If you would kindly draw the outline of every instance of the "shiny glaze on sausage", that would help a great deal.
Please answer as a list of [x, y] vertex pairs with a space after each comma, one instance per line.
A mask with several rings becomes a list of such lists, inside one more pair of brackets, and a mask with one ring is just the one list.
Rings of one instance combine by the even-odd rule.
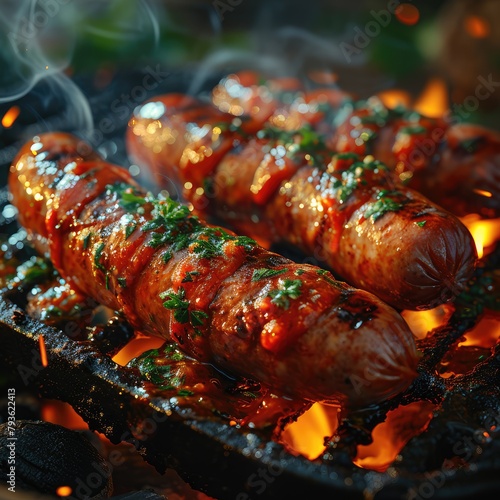
[[[469, 232], [458, 219], [404, 185], [382, 164], [370, 156], [363, 159], [351, 153], [334, 157], [310, 129], [283, 133], [274, 128], [261, 130], [264, 134], [250, 135], [244, 130], [231, 130], [217, 118], [191, 122], [191, 112], [184, 117], [184, 111], [177, 106], [171, 109], [166, 103], [167, 97], [159, 97], [138, 108], [129, 124], [127, 146], [133, 161], [152, 170], [159, 185], [168, 177], [178, 179], [184, 197], [199, 210], [211, 213], [254, 237], [265, 236], [270, 239], [292, 243], [321, 261], [354, 286], [368, 290], [395, 307], [410, 309], [430, 308], [451, 299], [461, 291], [473, 272], [476, 256], [474, 242]], [[206, 130], [204, 137], [209, 141], [200, 150], [198, 138], [187, 145], [180, 156], [177, 149], [162, 139], [160, 130], [175, 128], [179, 136], [185, 137], [188, 130]], [[209, 116], [210, 105], [199, 102], [200, 115]], [[234, 148], [227, 150], [227, 144], [232, 140]], [[204, 159], [208, 150], [210, 163]], [[176, 96], [167, 96], [172, 102]]]
[[350, 405], [365, 406], [392, 396], [409, 386], [415, 375], [417, 354], [411, 333], [403, 319], [391, 308], [372, 295], [336, 281], [326, 272], [313, 266], [295, 263], [260, 247], [247, 237], [238, 237], [220, 228], [207, 225], [173, 200], [152, 198], [139, 188], [126, 170], [102, 161], [87, 145], [71, 135], [53, 133], [37, 137], [23, 147], [11, 168], [9, 186], [22, 225], [26, 227], [40, 251], [48, 253], [54, 265], [69, 285], [110, 308], [121, 311], [132, 326], [143, 332], [174, 340], [185, 352], [201, 361], [213, 363], [222, 369], [256, 379], [284, 394], [298, 398], [333, 402], [346, 400]]

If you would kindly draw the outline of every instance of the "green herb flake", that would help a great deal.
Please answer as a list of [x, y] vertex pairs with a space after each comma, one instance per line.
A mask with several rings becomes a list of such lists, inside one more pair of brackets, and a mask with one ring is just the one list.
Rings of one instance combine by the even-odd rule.
[[264, 279], [270, 278], [288, 272], [288, 268], [278, 269], [261, 268], [259, 269], [254, 270], [251, 281], [255, 282]]
[[162, 260], [165, 264], [169, 262], [173, 256], [172, 252], [170, 251], [166, 251], [162, 256]]
[[322, 136], [317, 133], [310, 125], [306, 125], [298, 130], [287, 131], [276, 127], [266, 127], [257, 133], [257, 137], [262, 139], [266, 138], [283, 144], [287, 149], [287, 156], [294, 160], [300, 159], [307, 156], [310, 163], [319, 167], [324, 166], [325, 162], [324, 152], [326, 151], [326, 146]]
[[245, 251], [250, 252], [251, 252], [253, 248], [257, 245], [256, 241], [249, 237], [245, 236], [240, 236], [236, 237], [231, 237], [230, 239], [235, 241], [235, 245], [244, 247]]
[[387, 170], [387, 166], [376, 160], [372, 161], [356, 161], [345, 170], [342, 171], [339, 178], [336, 178], [332, 184], [333, 188], [337, 190], [336, 196], [340, 203], [345, 203], [358, 187], [360, 185], [366, 184], [366, 180], [364, 178], [366, 171]]
[[94, 264], [96, 268], [104, 272], [106, 271], [106, 269], [102, 263], [100, 261], [103, 251], [105, 247], [105, 243], [101, 242], [97, 247], [94, 254]]
[[297, 269], [294, 273], [295, 275], [300, 276], [306, 272], [302, 269]]
[[182, 324], [189, 322], [189, 310], [188, 312], [189, 302], [185, 298], [185, 289], [182, 287], [180, 287], [178, 292], [169, 291], [161, 293], [160, 296], [161, 300], [168, 299], [162, 305], [167, 309], [173, 311], [174, 319], [178, 322]]
[[133, 233], [136, 229], [137, 227], [137, 223], [133, 223], [132, 225], [127, 225], [125, 228], [125, 239], [128, 239]]
[[421, 221], [415, 222], [416, 225], [420, 227], [424, 227], [427, 221], [425, 220]]
[[90, 243], [93, 234], [90, 230], [83, 238], [83, 248], [85, 251], [88, 247]]
[[199, 310], [192, 310], [194, 311], [190, 311], [190, 321], [193, 326], [201, 326], [204, 324], [204, 320], [209, 318], [207, 317], [209, 317], [207, 313], [203, 311]]
[[271, 290], [268, 295], [272, 300], [270, 301], [283, 309], [288, 309], [290, 305], [289, 299], [297, 299], [301, 294], [300, 286], [301, 287], [303, 282], [299, 279], [295, 280], [288, 279], [280, 280], [280, 287], [276, 289]]
[[413, 126], [406, 126], [399, 129], [399, 132], [409, 135], [424, 134], [427, 130], [426, 128], [420, 125], [415, 125]]
[[196, 276], [200, 274], [198, 271], [189, 271], [191, 272], [186, 272], [185, 276], [182, 281], [182, 283], [191, 282], [193, 282], [193, 276]]
[[322, 269], [320, 269], [316, 271], [318, 275], [322, 276], [324, 280], [328, 282], [331, 285], [340, 290], [344, 289], [343, 283], [336, 280], [335, 280], [329, 271]]
[[184, 397], [193, 396], [194, 394], [194, 392], [190, 390], [184, 389], [182, 389], [178, 391], [177, 394], [179, 397]]
[[193, 250], [200, 258], [212, 258], [218, 255], [222, 255], [222, 248], [224, 241], [220, 239], [218, 240], [209, 239], [207, 240], [200, 240], [195, 243]]
[[386, 213], [391, 211], [395, 212], [401, 209], [404, 205], [404, 201], [397, 201], [392, 198], [397, 196], [401, 197], [403, 195], [399, 191], [395, 191], [381, 190], [377, 195], [377, 201], [373, 203], [365, 210], [364, 215], [367, 219], [371, 217], [372, 221], [374, 222], [384, 215]]
[[119, 204], [122, 208], [128, 212], [135, 212], [147, 202], [145, 196], [140, 193], [134, 186], [124, 183], [117, 183], [112, 185], [107, 185], [106, 188], [108, 193], [115, 193], [119, 200]]
[[121, 288], [126, 288], [127, 284], [126, 278], [124, 277], [119, 277], [118, 276], [117, 281]]
[[[174, 319], [182, 324], [189, 323], [194, 327], [202, 326], [204, 324], [204, 320], [209, 317], [206, 312], [198, 310], [189, 310], [189, 301], [185, 300], [185, 289], [181, 286], [177, 293], [170, 291], [163, 292], [159, 295], [162, 300], [169, 299], [162, 303], [165, 308], [173, 311]], [[197, 331], [200, 336], [202, 334]]]

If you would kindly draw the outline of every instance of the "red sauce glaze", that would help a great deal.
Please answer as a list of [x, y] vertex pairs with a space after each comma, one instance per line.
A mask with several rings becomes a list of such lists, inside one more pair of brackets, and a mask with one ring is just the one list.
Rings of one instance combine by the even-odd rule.
[[[113, 309], [123, 311], [131, 325], [140, 331], [173, 340], [187, 353], [199, 360], [214, 363], [224, 370], [256, 379], [282, 393], [300, 399], [347, 402], [352, 405], [365, 406], [394, 395], [408, 387], [415, 376], [417, 356], [412, 336], [405, 322], [397, 313], [374, 296], [340, 283], [314, 266], [300, 265], [259, 247], [252, 241], [204, 224], [173, 201], [149, 199], [136, 185], [127, 172], [102, 161], [73, 161], [71, 155], [52, 159], [50, 169], [32, 153], [33, 143], [23, 149], [13, 165], [9, 183], [13, 200], [22, 215], [32, 204], [31, 191], [26, 191], [26, 180], [31, 187], [34, 178], [44, 185], [42, 208], [32, 220], [20, 218], [31, 231], [42, 226], [47, 242], [45, 248], [51, 255], [60, 274], [80, 292]], [[76, 160], [78, 140], [66, 134], [48, 134], [37, 139], [38, 154], [49, 153], [61, 142], [73, 147]], [[360, 390], [359, 380], [365, 380], [370, 390]], [[366, 373], [366, 359], [370, 365], [370, 374]]]

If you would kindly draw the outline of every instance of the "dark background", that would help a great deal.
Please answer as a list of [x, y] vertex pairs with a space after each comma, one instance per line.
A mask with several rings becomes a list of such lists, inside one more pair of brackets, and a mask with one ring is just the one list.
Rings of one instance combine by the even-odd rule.
[[[123, 139], [126, 123], [135, 106], [152, 95], [175, 90], [197, 93], [208, 89], [220, 76], [242, 68], [257, 68], [269, 74], [302, 76], [313, 70], [321, 70], [341, 87], [362, 97], [388, 89], [402, 88], [416, 98], [432, 78], [437, 77], [447, 86], [449, 104], [460, 103], [474, 93], [480, 76], [500, 81], [500, 2], [493, 0], [410, 1], [405, 3], [418, 10], [418, 22], [409, 23], [395, 15], [393, 8], [399, 1], [267, 0], [40, 0], [25, 2], [18, 0], [0, 0], [0, 180], [4, 182], [8, 168], [19, 146], [31, 136], [44, 131], [66, 130], [78, 133], [110, 160], [127, 165]], [[500, 129], [498, 117], [500, 92], [493, 91], [466, 119]], [[14, 106], [18, 117], [11, 123], [4, 117]]]

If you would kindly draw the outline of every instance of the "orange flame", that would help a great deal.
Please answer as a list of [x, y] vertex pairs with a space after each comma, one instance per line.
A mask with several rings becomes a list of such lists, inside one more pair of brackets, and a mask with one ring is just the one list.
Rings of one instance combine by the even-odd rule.
[[449, 106], [448, 93], [444, 80], [438, 78], [434, 78], [429, 81], [419, 97], [413, 106], [416, 111], [426, 116], [436, 118], [440, 117], [445, 113]]
[[484, 316], [476, 326], [464, 335], [465, 341], [458, 344], [459, 347], [464, 346], [475, 346], [487, 348], [493, 347], [497, 342], [500, 337], [500, 314], [493, 311], [487, 311]]
[[433, 404], [424, 401], [410, 404], [407, 406], [401, 406], [392, 411], [388, 412], [386, 421], [376, 426], [372, 432], [373, 442], [369, 445], [361, 445], [357, 447], [357, 454], [354, 463], [360, 467], [384, 472], [394, 461], [402, 449], [410, 439], [424, 431], [427, 427], [432, 417], [432, 412], [435, 407]]
[[134, 338], [125, 345], [112, 359], [116, 363], [122, 366], [124, 366], [132, 359], [142, 354], [147, 350], [159, 348], [165, 343], [165, 339], [157, 337], [143, 337], [139, 336]]
[[12, 106], [5, 114], [2, 119], [1, 123], [4, 128], [10, 128], [18, 117], [20, 113], [20, 108], [17, 106]]
[[44, 400], [42, 404], [41, 413], [42, 420], [48, 422], [63, 426], [70, 429], [80, 430], [84, 430], [88, 429], [88, 425], [86, 423], [69, 404], [61, 401], [53, 400], [48, 401]]
[[409, 326], [412, 332], [417, 339], [421, 339], [425, 338], [428, 332], [440, 326], [445, 324], [448, 320], [453, 310], [445, 305], [441, 305], [436, 308], [424, 311], [412, 311], [406, 310], [401, 313], [403, 317]]
[[281, 436], [282, 440], [285, 445], [291, 452], [302, 455], [311, 460], [318, 458], [325, 449], [325, 438], [331, 437], [335, 432], [338, 426], [338, 417], [339, 407], [325, 406], [319, 403], [315, 403], [303, 414], [294, 422], [288, 425], [283, 432]]
[[500, 240], [500, 218], [494, 219], [481, 219], [479, 215], [475, 214], [469, 214], [461, 219], [461, 220], [471, 233], [474, 239], [479, 257], [480, 258], [492, 251], [494, 243]]

